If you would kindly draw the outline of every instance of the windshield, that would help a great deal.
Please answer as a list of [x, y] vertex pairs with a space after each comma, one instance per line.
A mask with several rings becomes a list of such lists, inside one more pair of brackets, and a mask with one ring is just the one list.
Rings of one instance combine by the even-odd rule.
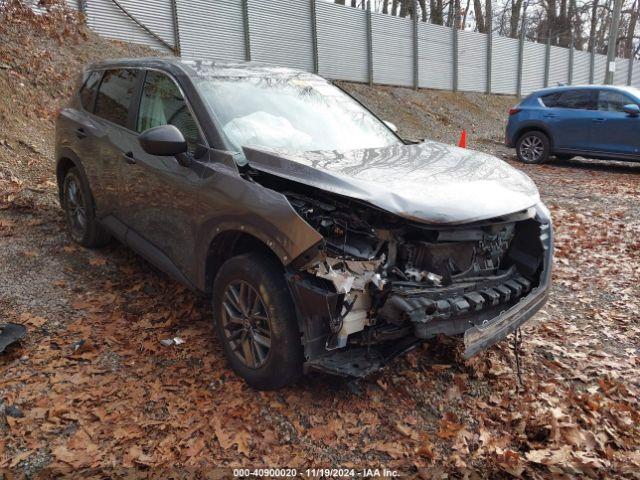
[[239, 152], [243, 146], [257, 146], [289, 151], [339, 150], [350, 150], [382, 147], [401, 143], [399, 139], [381, 122], [348, 95], [319, 77], [301, 73], [262, 73], [253, 75], [201, 77], [197, 82], [198, 88], [221, 125], [226, 136]]

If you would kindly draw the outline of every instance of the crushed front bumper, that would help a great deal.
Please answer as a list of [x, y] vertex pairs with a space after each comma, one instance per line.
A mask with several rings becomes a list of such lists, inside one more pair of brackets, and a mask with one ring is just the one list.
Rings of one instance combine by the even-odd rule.
[[534, 315], [544, 304], [548, 297], [548, 289], [546, 285], [531, 292], [528, 296], [523, 298], [520, 302], [507, 311], [481, 325], [476, 325], [464, 332], [464, 341], [465, 349], [463, 354], [465, 358], [469, 358], [481, 351], [493, 345], [503, 339], [509, 334], [513, 332]]

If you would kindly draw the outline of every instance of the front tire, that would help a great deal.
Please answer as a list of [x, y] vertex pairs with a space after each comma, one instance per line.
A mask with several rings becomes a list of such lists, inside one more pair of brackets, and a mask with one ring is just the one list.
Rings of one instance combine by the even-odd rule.
[[222, 265], [215, 279], [213, 289], [213, 308], [215, 328], [231, 368], [252, 387], [261, 390], [274, 390], [294, 383], [302, 374], [303, 353], [295, 310], [280, 264], [263, 254], [251, 253], [231, 258]]
[[550, 154], [550, 143], [548, 137], [543, 133], [539, 131], [530, 131], [521, 135], [517, 141], [516, 148], [517, 157], [521, 162], [529, 164], [540, 164], [546, 162]]
[[86, 181], [76, 168], [71, 168], [67, 172], [64, 178], [62, 192], [62, 204], [69, 232], [74, 241], [88, 248], [97, 248], [106, 245], [110, 240], [110, 235], [101, 226], [97, 221], [95, 217], [93, 198], [89, 187]]

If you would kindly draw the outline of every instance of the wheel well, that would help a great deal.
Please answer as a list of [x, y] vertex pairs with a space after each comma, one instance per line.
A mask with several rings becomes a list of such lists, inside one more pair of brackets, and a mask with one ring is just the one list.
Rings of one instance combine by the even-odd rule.
[[60, 159], [57, 164], [56, 171], [56, 175], [60, 202], [62, 202], [62, 190], [64, 179], [68, 170], [76, 166], [74, 162], [70, 159], [65, 157]]
[[206, 293], [210, 293], [213, 286], [213, 282], [218, 271], [225, 261], [235, 256], [251, 252], [258, 252], [275, 259], [280, 266], [282, 263], [276, 254], [263, 242], [259, 239], [247, 233], [236, 230], [223, 232], [217, 235], [212, 241], [207, 252], [205, 271], [205, 289]]
[[516, 144], [524, 134], [534, 131], [537, 131], [544, 134], [549, 140], [550, 150], [554, 149], [553, 148], [553, 140], [549, 132], [544, 128], [540, 126], [536, 126], [532, 125], [533, 126], [528, 126], [524, 127], [520, 130], [518, 132], [516, 136]]

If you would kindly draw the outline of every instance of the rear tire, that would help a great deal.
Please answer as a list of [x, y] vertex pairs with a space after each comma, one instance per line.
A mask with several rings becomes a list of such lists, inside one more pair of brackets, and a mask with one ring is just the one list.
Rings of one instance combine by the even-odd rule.
[[252, 387], [261, 390], [273, 390], [292, 384], [302, 376], [303, 352], [295, 308], [284, 277], [281, 264], [263, 254], [249, 253], [231, 258], [222, 265], [214, 281], [212, 302], [215, 328], [231, 368]]
[[73, 167], [66, 172], [63, 182], [62, 193], [62, 206], [64, 211], [68, 229], [71, 236], [74, 241], [88, 248], [97, 248], [106, 245], [110, 240], [110, 236], [107, 231], [102, 228], [95, 218], [94, 204], [92, 195], [88, 184], [77, 168]]
[[516, 151], [518, 159], [523, 163], [532, 164], [540, 164], [547, 161], [550, 153], [550, 143], [548, 137], [543, 133], [539, 131], [529, 131], [520, 136], [516, 144]]

